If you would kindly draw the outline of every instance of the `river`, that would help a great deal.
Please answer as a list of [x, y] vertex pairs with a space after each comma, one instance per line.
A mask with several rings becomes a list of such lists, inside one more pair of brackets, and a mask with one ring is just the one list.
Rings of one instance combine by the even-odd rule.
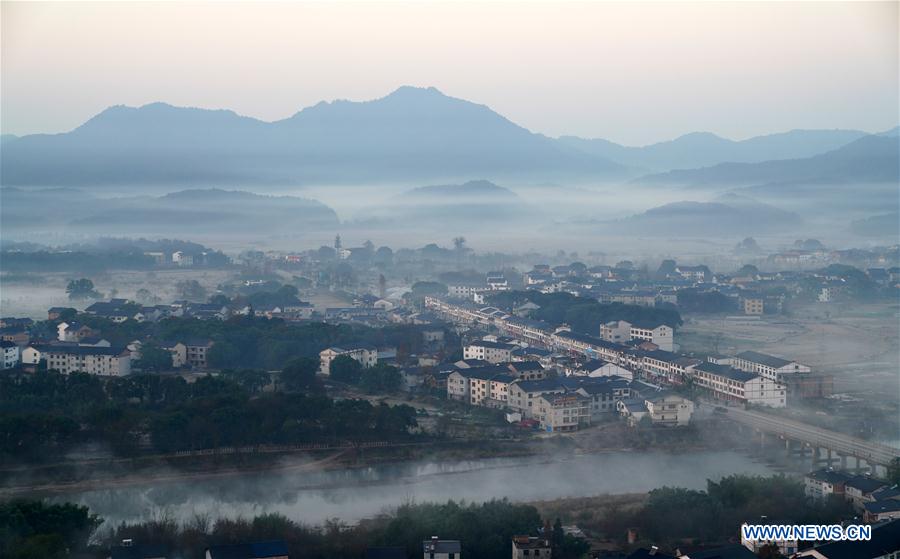
[[292, 519], [315, 525], [333, 517], [351, 523], [408, 502], [445, 502], [450, 499], [474, 502], [506, 497], [514, 501], [531, 501], [580, 496], [640, 492], [667, 485], [700, 489], [705, 488], [707, 479], [716, 479], [734, 473], [767, 475], [774, 472], [766, 466], [734, 451], [681, 453], [619, 452], [563, 457], [498, 458], [439, 463], [427, 461], [380, 465], [365, 468], [304, 472], [278, 471], [249, 474], [223, 479], [169, 482], [153, 486], [136, 486], [66, 494], [55, 499], [86, 505], [106, 519], [107, 525], [152, 518], [164, 514], [179, 520], [189, 519], [195, 514], [232, 517], [248, 517], [267, 512], [279, 512]]

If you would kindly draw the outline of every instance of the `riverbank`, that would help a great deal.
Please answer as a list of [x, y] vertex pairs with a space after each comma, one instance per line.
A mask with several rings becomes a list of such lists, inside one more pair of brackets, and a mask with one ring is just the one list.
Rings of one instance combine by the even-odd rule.
[[559, 457], [606, 453], [639, 453], [651, 450], [673, 453], [699, 452], [727, 448], [712, 429], [634, 431], [617, 421], [611, 421], [572, 434], [549, 436], [524, 431], [520, 438], [510, 440], [462, 439], [401, 442], [377, 447], [328, 447], [317, 449], [266, 451], [247, 453], [186, 455], [177, 453], [140, 456], [132, 458], [95, 458], [72, 459], [50, 464], [24, 464], [0, 468], [0, 498], [49, 496], [104, 489], [231, 478], [250, 475], [369, 468], [381, 465], [399, 465], [421, 461], [448, 462], [505, 458], [551, 456]]

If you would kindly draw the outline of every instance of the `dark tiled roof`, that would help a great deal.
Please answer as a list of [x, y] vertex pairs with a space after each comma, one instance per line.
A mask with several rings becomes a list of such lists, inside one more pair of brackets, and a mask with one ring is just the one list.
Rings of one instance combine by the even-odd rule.
[[830, 470], [823, 469], [811, 472], [807, 474], [807, 477], [832, 484], [842, 484], [848, 481], [851, 478], [846, 474]]
[[829, 559], [868, 559], [885, 556], [900, 549], [900, 520], [894, 520], [878, 526], [873, 527], [871, 541], [843, 541], [828, 543], [814, 548], [817, 553]]
[[740, 544], [733, 544], [733, 545], [697, 551], [693, 551], [688, 554], [691, 559], [756, 559], [757, 557], [754, 553]]
[[127, 351], [123, 348], [119, 347], [105, 347], [83, 346], [48, 346], [41, 352], [64, 354], [87, 355], [101, 355], [118, 356]]
[[408, 559], [404, 548], [400, 547], [374, 547], [366, 549], [365, 559]]
[[734, 369], [729, 365], [721, 365], [708, 362], [703, 362], [695, 366], [695, 369], [720, 376], [743, 383], [758, 377], [758, 375], [751, 373]]
[[738, 358], [775, 368], [780, 368], [789, 364], [792, 362], [774, 356], [754, 351], [744, 351], [736, 356]]
[[878, 489], [887, 485], [885, 482], [865, 476], [855, 476], [846, 482], [845, 485], [859, 490], [863, 493], [870, 493]]
[[288, 552], [287, 546], [284, 541], [270, 541], [268, 542], [260, 542], [229, 545], [213, 546], [209, 547], [207, 551], [212, 559], [266, 559], [274, 557], [287, 556]]
[[462, 546], [458, 540], [425, 540], [423, 543], [423, 549], [424, 553], [452, 553], [459, 554]]
[[112, 548], [110, 554], [111, 559], [156, 559], [169, 556], [168, 548], [164, 545], [132, 545], [130, 546], [121, 546]]

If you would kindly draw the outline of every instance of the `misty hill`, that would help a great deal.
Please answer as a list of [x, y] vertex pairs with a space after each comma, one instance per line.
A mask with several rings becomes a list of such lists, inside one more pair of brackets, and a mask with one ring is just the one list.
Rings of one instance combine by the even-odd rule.
[[487, 180], [478, 180], [456, 185], [441, 185], [425, 186], [411, 189], [397, 198], [419, 203], [431, 201], [458, 203], [466, 203], [475, 199], [480, 203], [488, 200], [492, 200], [502, 203], [520, 203], [521, 201], [517, 195], [508, 189], [497, 185]]
[[854, 220], [850, 225], [850, 230], [855, 234], [868, 237], [878, 237], [896, 240], [900, 231], [900, 213], [896, 212], [881, 214], [858, 220]]
[[0, 192], [0, 213], [4, 234], [21, 233], [50, 229], [82, 234], [98, 233], [106, 235], [113, 231], [118, 235], [150, 235], [203, 232], [208, 235], [241, 232], [274, 233], [332, 228], [339, 223], [335, 211], [317, 201], [289, 196], [266, 196], [245, 192], [214, 189], [181, 191], [158, 197], [99, 198], [77, 189], [35, 189], [3, 188]]
[[740, 162], [747, 163], [809, 157], [839, 148], [868, 134], [860, 130], [795, 130], [736, 141], [724, 138], [711, 133], [699, 132], [684, 135], [672, 140], [639, 147], [624, 146], [604, 139], [587, 139], [571, 136], [562, 136], [559, 141], [588, 153], [612, 160], [627, 166], [652, 170], [666, 170], [705, 167], [727, 162]]
[[605, 223], [611, 231], [650, 236], [738, 236], [758, 233], [762, 230], [770, 231], [787, 231], [802, 224], [802, 220], [798, 215], [744, 196], [734, 195], [727, 195], [708, 202], [686, 201], [672, 203], [649, 209], [643, 213], [620, 220]]
[[768, 161], [757, 163], [726, 163], [698, 169], [676, 170], [660, 174], [645, 176], [633, 182], [641, 184], [671, 184], [704, 187], [733, 186], [778, 183], [782, 184], [799, 183], [897, 183], [900, 178], [900, 140], [894, 135], [867, 135], [837, 149], [808, 158]]
[[529, 219], [536, 211], [510, 190], [485, 180], [477, 180], [460, 184], [438, 185], [417, 187], [391, 198], [385, 203], [367, 210], [367, 214], [377, 219], [402, 220], [404, 224], [437, 225], [442, 228], [458, 225], [468, 225], [489, 226], [493, 223]]
[[520, 127], [485, 106], [447, 96], [433, 88], [401, 87], [386, 97], [366, 102], [338, 101], [311, 106], [286, 119], [270, 123], [242, 116], [230, 111], [181, 108], [158, 102], [138, 108], [119, 106], [109, 108], [69, 133], [50, 135], [32, 135], [5, 141], [2, 156], [2, 182], [6, 185], [51, 185], [55, 186], [144, 184], [151, 185], [194, 184], [215, 185], [240, 183], [303, 184], [358, 182], [444, 180], [475, 176], [563, 177], [579, 175], [601, 176], [622, 172], [621, 166], [597, 156], [586, 153]]

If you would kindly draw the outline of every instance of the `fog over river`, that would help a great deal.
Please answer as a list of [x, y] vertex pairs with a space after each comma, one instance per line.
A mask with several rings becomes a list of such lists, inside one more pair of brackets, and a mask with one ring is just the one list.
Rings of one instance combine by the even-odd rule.
[[530, 501], [582, 496], [642, 492], [665, 485], [704, 489], [707, 481], [736, 473], [765, 475], [773, 473], [772, 469], [735, 452], [702, 451], [682, 454], [619, 452], [564, 457], [501, 458], [440, 463], [425, 461], [373, 466], [365, 468], [309, 472], [265, 472], [211, 480], [163, 483], [153, 487], [137, 486], [62, 495], [56, 499], [87, 505], [106, 520], [107, 525], [150, 518], [164, 513], [181, 521], [205, 512], [213, 516], [248, 517], [267, 512], [278, 512], [298, 521], [319, 525], [329, 517], [354, 522], [407, 502], [445, 502], [450, 499], [474, 502], [506, 497], [514, 501]]

